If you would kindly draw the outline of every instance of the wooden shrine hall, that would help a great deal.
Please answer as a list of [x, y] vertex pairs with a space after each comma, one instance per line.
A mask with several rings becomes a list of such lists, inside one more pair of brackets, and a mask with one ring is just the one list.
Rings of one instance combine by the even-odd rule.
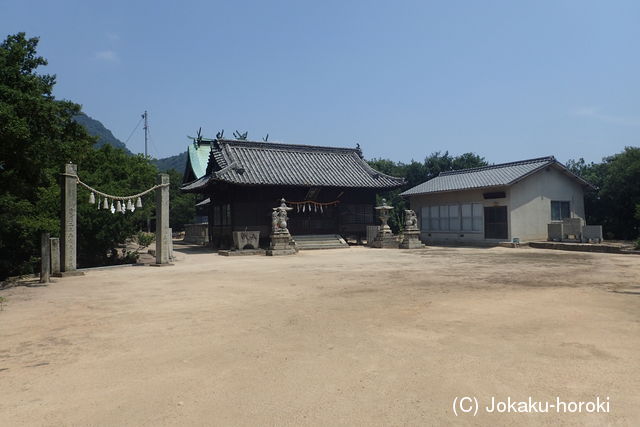
[[201, 194], [199, 210], [208, 217], [209, 244], [215, 248], [224, 249], [232, 247], [232, 231], [260, 231], [260, 247], [268, 247], [273, 209], [283, 197], [290, 208], [288, 229], [293, 236], [336, 235], [361, 241], [365, 237], [367, 225], [376, 225], [374, 210], [377, 193], [400, 187], [404, 183], [403, 179], [386, 175], [371, 168], [363, 158], [360, 148], [341, 148], [239, 140], [198, 138], [189, 146], [187, 163], [181, 191]]

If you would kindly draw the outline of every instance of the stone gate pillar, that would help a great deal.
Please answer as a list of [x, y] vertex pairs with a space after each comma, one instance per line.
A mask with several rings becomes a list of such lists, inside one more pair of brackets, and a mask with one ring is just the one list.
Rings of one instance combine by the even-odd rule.
[[65, 164], [65, 170], [61, 178], [61, 196], [62, 200], [61, 227], [61, 237], [63, 241], [61, 245], [61, 268], [62, 272], [72, 272], [76, 271], [77, 265], [77, 254], [76, 250], [77, 240], [77, 165], [70, 163]]
[[156, 265], [165, 265], [169, 264], [170, 241], [171, 237], [169, 233], [169, 174], [158, 174], [157, 181], [157, 185], [168, 184], [156, 190], [156, 233], [155, 237], [156, 245]]
[[51, 259], [50, 244], [50, 233], [44, 232], [41, 236], [41, 264], [40, 279], [40, 283], [48, 283], [50, 280], [50, 270], [51, 272], [50, 263]]

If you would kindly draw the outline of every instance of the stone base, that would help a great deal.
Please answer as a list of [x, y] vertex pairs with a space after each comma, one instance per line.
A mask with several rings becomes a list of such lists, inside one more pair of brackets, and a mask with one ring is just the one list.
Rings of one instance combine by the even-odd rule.
[[400, 243], [399, 247], [402, 249], [416, 249], [423, 248], [426, 246], [418, 239], [405, 239]]
[[69, 271], [52, 273], [51, 276], [56, 277], [66, 277], [81, 276], [85, 275], [85, 273], [81, 271], [77, 271], [75, 270], [73, 271]]
[[294, 249], [270, 249], [266, 251], [266, 255], [269, 256], [291, 255], [293, 255], [297, 253], [298, 252]]
[[270, 248], [266, 252], [266, 256], [288, 255], [292, 255], [298, 252], [295, 245], [295, 241], [291, 237], [290, 233], [282, 234], [271, 234], [271, 243]]
[[153, 264], [149, 264], [149, 266], [156, 267], [161, 267], [172, 266], [175, 264], [171, 263], [163, 263], [165, 264], [151, 263]]
[[218, 251], [218, 255], [223, 256], [240, 256], [261, 255], [265, 255], [266, 251], [263, 249], [247, 249], [243, 250], [220, 250]]
[[371, 246], [374, 248], [391, 248], [395, 249], [399, 248], [399, 243], [396, 236], [392, 234], [378, 234], [374, 240]]
[[415, 230], [405, 231], [404, 236], [403, 234], [403, 239], [400, 244], [399, 247], [403, 249], [414, 249], [423, 248], [425, 245], [420, 241], [419, 236], [420, 232]]

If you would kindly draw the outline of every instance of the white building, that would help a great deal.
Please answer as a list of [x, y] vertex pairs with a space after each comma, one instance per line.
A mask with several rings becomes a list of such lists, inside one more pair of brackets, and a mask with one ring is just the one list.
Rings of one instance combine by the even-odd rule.
[[565, 218], [580, 218], [584, 224], [584, 190], [593, 186], [572, 173], [553, 157], [539, 158], [477, 168], [445, 172], [430, 180], [404, 192], [402, 196], [409, 198], [411, 207], [419, 216], [421, 239], [425, 242], [497, 242], [517, 240], [522, 241], [547, 240], [547, 225], [552, 222], [561, 221]]

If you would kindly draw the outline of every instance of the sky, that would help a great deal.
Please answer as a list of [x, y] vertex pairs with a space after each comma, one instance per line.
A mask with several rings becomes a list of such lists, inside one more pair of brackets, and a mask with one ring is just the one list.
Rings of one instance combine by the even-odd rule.
[[437, 150], [455, 155], [473, 151], [494, 164], [554, 154], [561, 161], [582, 157], [596, 162], [629, 146], [640, 146], [640, 3], [636, 1], [493, 0], [477, 1], [240, 1], [167, 2], [119, 1], [60, 1], [0, 0], [0, 36], [24, 32], [30, 37], [40, 37], [39, 51], [50, 63], [39, 72], [58, 75], [54, 96], [78, 102], [88, 115], [99, 120], [124, 142], [135, 129], [127, 145], [132, 152], [144, 152], [144, 133], [138, 123], [144, 110], [149, 111], [150, 153], [156, 159], [183, 152], [200, 126], [208, 138], [222, 129], [229, 138], [235, 130], [248, 132], [250, 139], [292, 143], [353, 147], [359, 142], [366, 158], [387, 158], [397, 161], [421, 160]]

